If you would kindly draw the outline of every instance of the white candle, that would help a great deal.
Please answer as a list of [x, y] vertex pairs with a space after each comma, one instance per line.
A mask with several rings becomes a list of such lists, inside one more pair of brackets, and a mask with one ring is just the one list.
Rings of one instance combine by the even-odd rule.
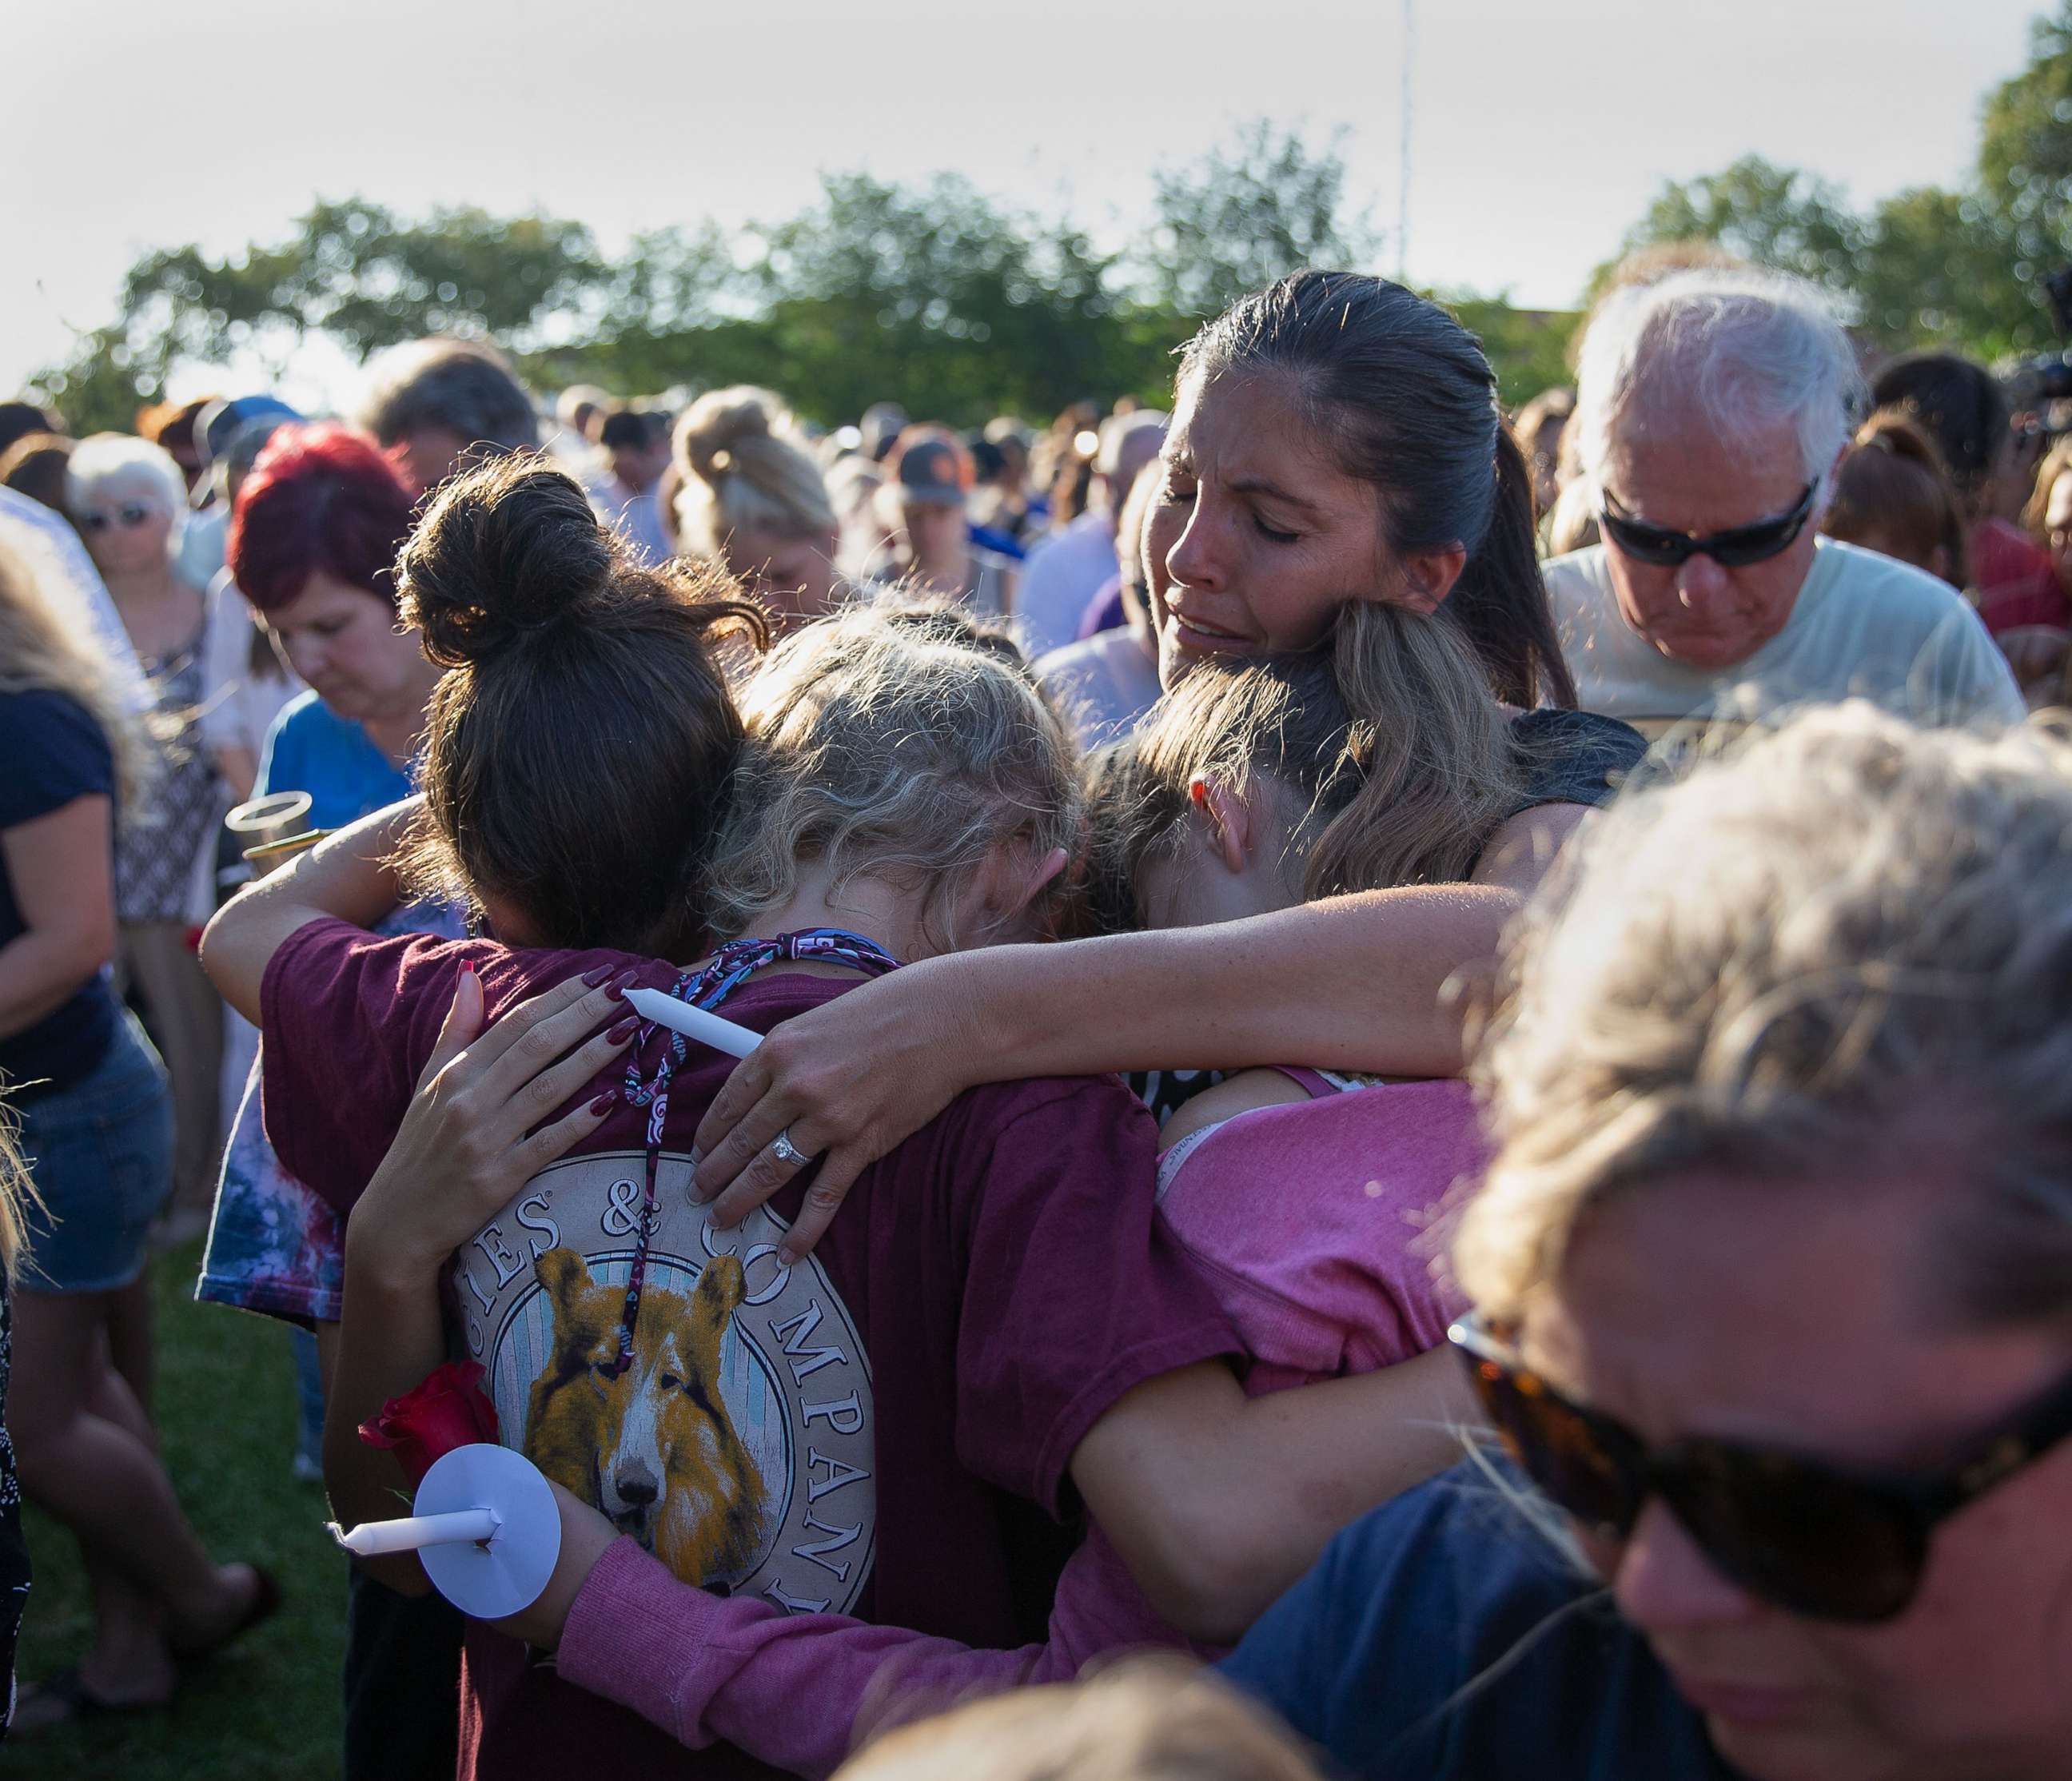
[[707, 1046], [738, 1058], [745, 1058], [761, 1043], [764, 1035], [654, 989], [637, 987], [626, 990], [624, 999], [643, 1019], [676, 1031]]
[[339, 1544], [357, 1557], [365, 1557], [416, 1550], [434, 1545], [479, 1543], [493, 1539], [503, 1525], [495, 1510], [473, 1508], [362, 1524], [348, 1532], [333, 1522], [327, 1526]]

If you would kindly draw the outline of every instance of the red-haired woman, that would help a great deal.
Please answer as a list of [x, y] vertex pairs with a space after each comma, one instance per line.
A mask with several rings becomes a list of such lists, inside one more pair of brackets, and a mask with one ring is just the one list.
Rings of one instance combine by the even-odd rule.
[[[310, 795], [313, 825], [335, 829], [408, 795], [427, 704], [441, 672], [425, 658], [417, 632], [399, 627], [391, 576], [395, 555], [412, 528], [415, 496], [372, 439], [341, 425], [284, 426], [273, 434], [239, 493], [227, 541], [228, 566], [277, 651], [310, 689], [282, 709], [267, 738], [254, 794], [300, 790]], [[257, 1095], [249, 1085], [232, 1128], [198, 1296], [315, 1327], [296, 1343], [302, 1425], [299, 1470], [313, 1476], [319, 1469], [324, 1392], [319, 1353], [341, 1316], [343, 1234], [328, 1210], [284, 1173], [261, 1131]], [[411, 1602], [354, 1576], [346, 1667], [347, 1773], [452, 1774], [459, 1619], [439, 1601]], [[399, 925], [459, 937], [459, 922], [423, 904], [398, 914]]]
[[237, 584], [283, 657], [311, 689], [284, 709], [268, 738], [257, 792], [304, 790], [312, 796], [311, 821], [319, 828], [337, 827], [409, 794], [407, 769], [439, 671], [426, 659], [415, 635], [398, 630], [390, 578], [393, 559], [411, 523], [412, 493], [372, 441], [339, 425], [284, 427], [275, 434], [240, 493], [229, 536], [227, 557]]

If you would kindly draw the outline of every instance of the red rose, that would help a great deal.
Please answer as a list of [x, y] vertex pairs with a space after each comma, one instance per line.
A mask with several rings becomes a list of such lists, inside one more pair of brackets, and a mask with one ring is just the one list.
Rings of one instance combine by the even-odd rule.
[[495, 1407], [481, 1388], [485, 1370], [476, 1362], [449, 1363], [438, 1366], [413, 1391], [388, 1401], [375, 1419], [360, 1426], [358, 1432], [363, 1442], [393, 1450], [413, 1491], [434, 1462], [459, 1446], [498, 1441], [499, 1425]]

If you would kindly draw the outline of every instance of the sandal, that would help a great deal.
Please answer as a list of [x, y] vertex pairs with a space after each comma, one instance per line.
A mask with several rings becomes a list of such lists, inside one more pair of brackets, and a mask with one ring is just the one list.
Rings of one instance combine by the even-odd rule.
[[39, 1682], [23, 1686], [18, 1693], [14, 1717], [6, 1727], [8, 1736], [31, 1736], [62, 1725], [90, 1718], [133, 1716], [162, 1711], [171, 1705], [171, 1697], [127, 1701], [105, 1699], [85, 1684], [78, 1668], [68, 1665]]
[[167, 1643], [173, 1656], [179, 1661], [191, 1663], [208, 1660], [275, 1614], [282, 1606], [282, 1595], [277, 1579], [265, 1567], [251, 1565], [257, 1586], [252, 1600], [241, 1616], [229, 1628], [211, 1640], [197, 1643], [168, 1638]]

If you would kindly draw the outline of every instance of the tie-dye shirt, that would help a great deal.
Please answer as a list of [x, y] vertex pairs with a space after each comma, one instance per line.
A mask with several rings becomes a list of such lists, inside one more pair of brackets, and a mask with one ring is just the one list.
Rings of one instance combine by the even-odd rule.
[[[302, 1325], [339, 1321], [342, 1313], [344, 1216], [283, 1167], [262, 1128], [261, 1061], [255, 1061], [226, 1146], [214, 1213], [195, 1296], [201, 1302], [229, 1305]], [[464, 918], [454, 907], [417, 903], [397, 910], [375, 930], [385, 936], [415, 932], [456, 940], [464, 933]]]

